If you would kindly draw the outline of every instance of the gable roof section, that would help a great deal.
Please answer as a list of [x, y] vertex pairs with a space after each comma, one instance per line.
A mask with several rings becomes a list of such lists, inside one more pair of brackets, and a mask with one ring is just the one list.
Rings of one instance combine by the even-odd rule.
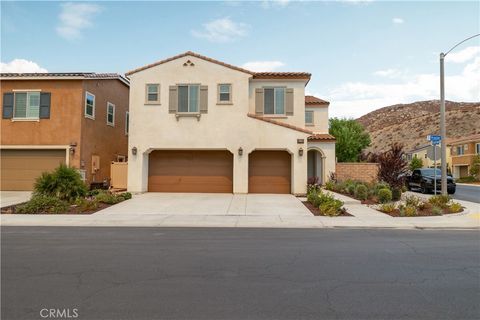
[[321, 99], [314, 96], [308, 95], [306, 95], [305, 98], [305, 105], [310, 107], [319, 106], [328, 106], [330, 103], [327, 101]]
[[309, 141], [316, 142], [314, 141], [323, 142], [335, 142], [336, 140], [334, 136], [329, 134], [314, 134], [310, 136], [306, 139]]
[[299, 79], [310, 80], [312, 74], [304, 72], [255, 72], [242, 68], [214, 59], [201, 55], [191, 51], [187, 51], [187, 52], [144, 66], [130, 71], [126, 73], [126, 76], [129, 76], [135, 73], [169, 62], [183, 57], [190, 56], [223, 66], [234, 70], [246, 73], [251, 75], [253, 79]]
[[50, 80], [54, 79], [63, 80], [88, 80], [92, 79], [105, 80], [118, 80], [125, 84], [125, 85], [129, 86], [129, 80], [121, 75], [116, 73], [106, 73], [84, 72], [65, 72], [63, 73], [0, 73], [0, 79], [5, 80], [28, 80], [37, 79]]

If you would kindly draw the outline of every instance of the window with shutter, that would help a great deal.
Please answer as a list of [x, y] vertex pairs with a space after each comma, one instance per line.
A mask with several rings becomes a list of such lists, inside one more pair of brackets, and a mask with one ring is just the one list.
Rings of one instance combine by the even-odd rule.
[[178, 113], [199, 113], [200, 89], [200, 85], [178, 85]]
[[14, 94], [13, 119], [39, 119], [40, 105], [40, 92], [15, 92]]
[[3, 103], [2, 118], [5, 119], [9, 119], [13, 117], [14, 103], [14, 93], [4, 93], [3, 98]]
[[276, 88], [264, 88], [264, 114], [269, 115], [285, 115], [285, 88], [280, 87]]

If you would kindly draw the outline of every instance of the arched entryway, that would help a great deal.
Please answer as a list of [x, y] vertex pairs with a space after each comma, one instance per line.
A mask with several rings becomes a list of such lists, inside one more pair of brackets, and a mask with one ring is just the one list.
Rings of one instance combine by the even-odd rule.
[[324, 173], [324, 156], [321, 150], [317, 149], [309, 149], [307, 153], [307, 161], [308, 161], [307, 165], [308, 177], [309, 181], [317, 177], [319, 184], [324, 184], [325, 180]]

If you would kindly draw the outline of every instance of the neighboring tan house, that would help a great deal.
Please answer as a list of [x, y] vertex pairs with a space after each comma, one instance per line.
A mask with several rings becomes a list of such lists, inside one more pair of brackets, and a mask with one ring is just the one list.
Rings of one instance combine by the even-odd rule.
[[128, 189], [133, 192], [203, 192], [250, 193], [283, 193], [306, 194], [307, 175], [319, 177], [320, 181], [325, 181], [329, 173], [335, 171], [335, 139], [328, 134], [328, 102], [312, 97], [305, 97], [305, 88], [311, 77], [310, 73], [296, 72], [254, 72], [237, 67], [192, 52], [188, 52], [137, 69], [127, 73], [130, 80], [130, 117], [131, 121], [129, 141]]
[[[406, 157], [409, 162], [414, 158], [418, 158], [422, 159], [424, 169], [425, 168], [434, 168], [434, 150], [433, 145], [429, 144], [427, 145], [423, 145], [411, 150], [406, 152]], [[442, 167], [441, 166], [441, 149], [439, 144], [436, 150], [436, 163], [438, 168]], [[450, 152], [450, 149], [447, 148], [447, 168], [451, 168], [452, 160]]]
[[451, 150], [452, 157], [453, 173], [454, 178], [461, 178], [466, 177], [470, 175], [470, 171], [475, 156], [480, 154], [480, 134], [473, 135], [455, 139], [451, 139], [447, 140], [447, 146], [449, 146]]
[[0, 73], [2, 108], [1, 133], [1, 190], [32, 190], [35, 179], [43, 172], [52, 170], [62, 163], [78, 169], [87, 183], [100, 182], [110, 177], [110, 161], [126, 160], [128, 152], [128, 106], [129, 84], [128, 80], [117, 74], [77, 73]]

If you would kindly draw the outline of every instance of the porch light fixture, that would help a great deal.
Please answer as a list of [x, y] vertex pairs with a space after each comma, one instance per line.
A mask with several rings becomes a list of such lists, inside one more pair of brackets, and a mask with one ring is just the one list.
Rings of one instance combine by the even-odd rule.
[[132, 155], [137, 155], [137, 148], [135, 147], [133, 147], [131, 151], [132, 151]]
[[75, 151], [77, 144], [76, 142], [71, 142], [69, 146], [69, 153], [72, 155], [76, 154], [75, 153]]
[[238, 155], [241, 156], [243, 155], [243, 149], [241, 146], [238, 150]]
[[303, 148], [299, 148], [298, 152], [299, 156], [303, 156], [304, 151]]

